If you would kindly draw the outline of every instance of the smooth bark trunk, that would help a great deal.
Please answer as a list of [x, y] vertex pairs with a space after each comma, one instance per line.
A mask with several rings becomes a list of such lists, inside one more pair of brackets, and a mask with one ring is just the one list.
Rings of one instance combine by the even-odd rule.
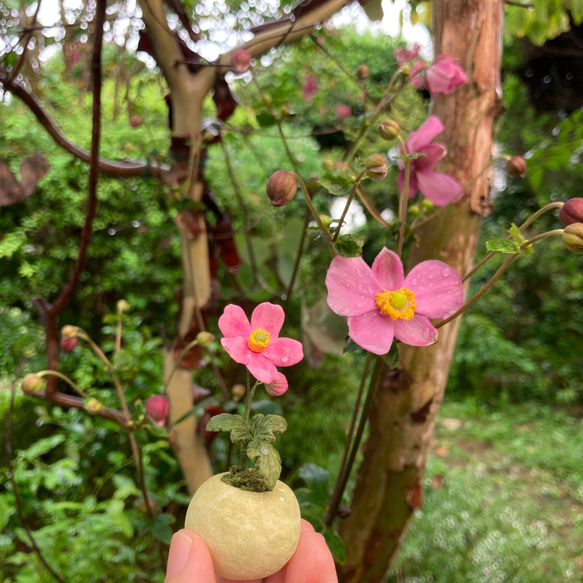
[[[386, 574], [405, 536], [415, 509], [421, 507], [425, 466], [439, 406], [442, 401], [459, 325], [459, 318], [440, 329], [438, 344], [424, 348], [400, 345], [400, 367], [392, 371], [384, 368], [369, 417], [370, 431], [353, 496], [352, 513], [341, 525], [341, 532], [347, 548], [347, 562], [338, 569], [342, 583], [380, 582]], [[459, 57], [470, 82], [450, 96], [438, 96], [433, 105], [433, 112], [445, 124], [445, 131], [436, 139], [448, 146], [449, 154], [440, 170], [449, 174], [466, 187], [464, 199], [445, 208], [418, 230], [419, 245], [410, 250], [408, 268], [426, 259], [441, 259], [463, 274], [471, 269], [477, 245], [481, 217], [489, 207], [489, 172], [483, 172], [490, 162], [493, 140], [493, 127], [500, 111], [500, 70], [503, 3], [499, 0], [435, 0], [433, 4], [435, 54], [448, 53]]]

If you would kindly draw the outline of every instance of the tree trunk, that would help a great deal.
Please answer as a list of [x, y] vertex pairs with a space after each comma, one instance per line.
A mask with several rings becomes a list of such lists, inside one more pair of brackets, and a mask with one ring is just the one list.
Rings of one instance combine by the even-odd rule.
[[[370, 432], [352, 501], [352, 514], [341, 524], [341, 532], [347, 548], [347, 561], [339, 570], [342, 583], [381, 582], [394, 558], [405, 535], [414, 511], [421, 506], [423, 476], [438, 409], [442, 401], [459, 325], [459, 318], [441, 328], [437, 344], [423, 348], [400, 345], [400, 367], [390, 372], [384, 365], [369, 418]], [[489, 173], [482, 171], [489, 165], [493, 141], [493, 125], [500, 112], [500, 71], [503, 4], [501, 0], [433, 0], [435, 54], [448, 53], [458, 57], [470, 81], [451, 96], [437, 96], [432, 112], [442, 120], [446, 130], [437, 139], [448, 146], [449, 154], [441, 169], [466, 186], [464, 199], [445, 208], [418, 230], [419, 246], [410, 250], [408, 269], [423, 260], [440, 258], [463, 274], [471, 269], [477, 245], [481, 216], [488, 209]]]

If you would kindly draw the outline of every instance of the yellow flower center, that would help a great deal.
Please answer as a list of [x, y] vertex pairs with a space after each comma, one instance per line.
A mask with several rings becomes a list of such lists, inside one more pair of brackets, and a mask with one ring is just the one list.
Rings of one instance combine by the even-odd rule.
[[414, 315], [416, 307], [415, 294], [410, 290], [406, 288], [402, 288], [393, 291], [383, 290], [383, 292], [376, 294], [375, 299], [376, 303], [380, 310], [381, 314], [390, 316], [393, 320], [402, 319], [408, 321], [412, 319]]
[[270, 338], [270, 334], [266, 330], [260, 329], [256, 329], [248, 336], [248, 346], [250, 350], [257, 353], [261, 353], [266, 349], [269, 344]]

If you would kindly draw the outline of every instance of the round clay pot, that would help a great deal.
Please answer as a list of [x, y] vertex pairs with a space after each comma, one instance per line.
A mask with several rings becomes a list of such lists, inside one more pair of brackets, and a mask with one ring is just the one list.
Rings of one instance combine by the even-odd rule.
[[251, 492], [234, 487], [222, 481], [220, 474], [212, 477], [200, 486], [190, 502], [185, 519], [185, 527], [197, 533], [209, 547], [216, 573], [224, 578], [238, 580], [261, 579], [279, 571], [293, 555], [299, 540], [301, 525], [301, 516], [298, 502], [292, 490], [279, 480], [274, 489], [267, 492]]

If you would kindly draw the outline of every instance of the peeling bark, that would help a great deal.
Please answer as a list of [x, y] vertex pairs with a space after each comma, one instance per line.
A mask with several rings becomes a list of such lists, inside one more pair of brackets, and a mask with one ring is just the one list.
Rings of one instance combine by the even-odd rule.
[[[380, 582], [395, 558], [415, 510], [421, 505], [423, 476], [438, 409], [442, 401], [459, 325], [459, 318], [440, 329], [439, 341], [431, 347], [419, 348], [401, 345], [399, 367], [395, 371], [383, 370], [369, 418], [370, 432], [352, 501], [352, 514], [341, 524], [341, 532], [347, 548], [347, 562], [338, 569], [342, 583]], [[408, 269], [423, 260], [439, 259], [451, 265], [462, 274], [470, 270], [474, 259], [482, 215], [488, 211], [489, 173], [482, 171], [489, 165], [492, 148], [494, 123], [500, 112], [500, 85], [499, 81], [503, 3], [499, 0], [484, 2], [477, 0], [435, 0], [433, 4], [435, 47], [435, 54], [446, 53], [459, 57], [470, 81], [451, 96], [438, 96], [433, 105], [433, 114], [439, 116], [446, 128], [438, 138], [448, 146], [449, 154], [441, 169], [467, 187], [461, 201], [446, 208], [418, 230], [419, 246], [410, 250]]]

